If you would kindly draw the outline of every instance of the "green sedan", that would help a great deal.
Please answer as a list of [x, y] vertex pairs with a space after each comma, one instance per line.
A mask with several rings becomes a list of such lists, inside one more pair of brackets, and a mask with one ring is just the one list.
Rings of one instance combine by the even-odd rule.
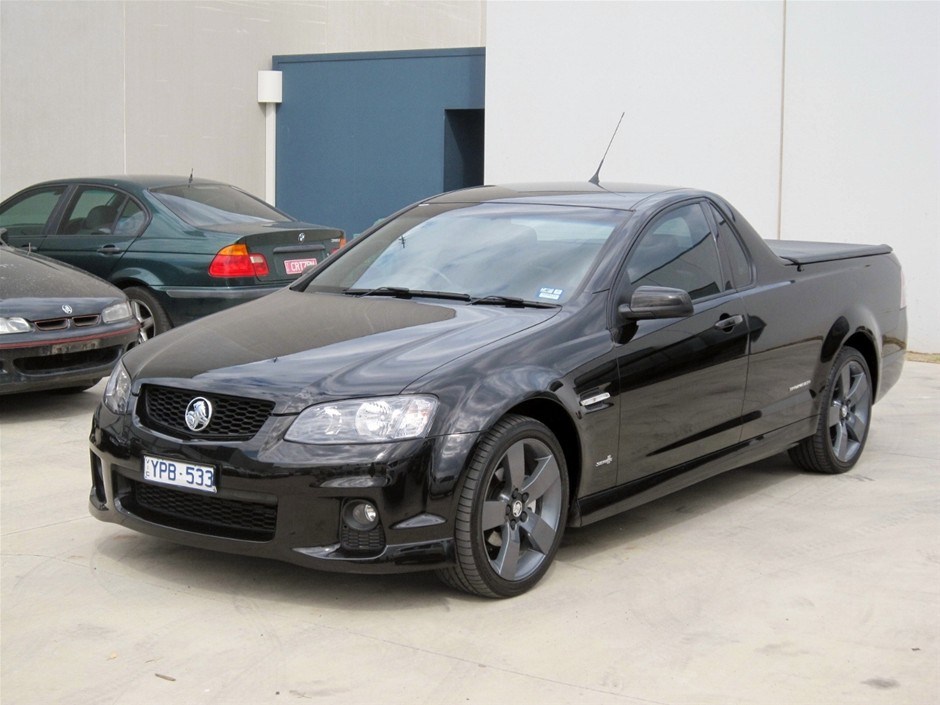
[[317, 265], [345, 243], [342, 230], [298, 221], [234, 186], [209, 180], [167, 176], [124, 176], [68, 179], [44, 182], [25, 189], [0, 203], [0, 228], [7, 229], [3, 239], [10, 245], [34, 251], [82, 268], [120, 287], [129, 298], [141, 326], [141, 340], [145, 340], [169, 328], [264, 295], [290, 283], [308, 267]]

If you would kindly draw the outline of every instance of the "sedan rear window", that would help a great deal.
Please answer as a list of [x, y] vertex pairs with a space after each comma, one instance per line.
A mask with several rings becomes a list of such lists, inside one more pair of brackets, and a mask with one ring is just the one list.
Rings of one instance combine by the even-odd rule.
[[628, 217], [625, 212], [602, 209], [546, 205], [484, 203], [458, 206], [420, 205], [381, 227], [320, 272], [308, 283], [307, 290], [365, 293], [388, 289], [464, 295], [472, 301], [492, 297], [511, 297], [541, 304], [561, 304], [575, 294], [610, 235]]
[[289, 217], [256, 198], [231, 186], [223, 184], [186, 184], [177, 186], [166, 187], [150, 190], [153, 195], [184, 221], [196, 227], [241, 223], [273, 222], [289, 220]]

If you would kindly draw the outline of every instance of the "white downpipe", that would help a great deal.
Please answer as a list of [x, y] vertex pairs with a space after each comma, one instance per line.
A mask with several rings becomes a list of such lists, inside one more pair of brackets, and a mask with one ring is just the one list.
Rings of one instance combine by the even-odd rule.
[[276, 103], [265, 103], [265, 200], [273, 206], [275, 205], [276, 181]]
[[276, 167], [276, 105], [282, 102], [282, 71], [258, 71], [258, 102], [265, 105], [265, 199], [270, 205], [275, 205], [276, 183], [275, 179]]

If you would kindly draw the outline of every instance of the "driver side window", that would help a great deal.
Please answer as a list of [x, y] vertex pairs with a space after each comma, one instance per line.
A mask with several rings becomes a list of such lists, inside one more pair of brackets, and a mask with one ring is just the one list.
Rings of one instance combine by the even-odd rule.
[[40, 235], [44, 230], [45, 226], [65, 189], [64, 185], [30, 192], [7, 206], [0, 214], [0, 227], [6, 228], [9, 235], [27, 237]]
[[627, 270], [631, 289], [644, 285], [678, 288], [687, 291], [693, 301], [720, 293], [722, 277], [717, 247], [701, 205], [697, 203], [679, 207], [661, 215], [648, 226], [628, 259]]

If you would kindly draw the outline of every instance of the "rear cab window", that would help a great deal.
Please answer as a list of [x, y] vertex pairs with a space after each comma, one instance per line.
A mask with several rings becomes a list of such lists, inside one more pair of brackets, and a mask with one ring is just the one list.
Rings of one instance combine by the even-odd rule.
[[726, 283], [726, 289], [742, 289], [752, 285], [754, 276], [751, 262], [740, 240], [721, 211], [712, 204], [709, 204], [709, 210], [716, 224], [719, 248], [721, 253], [723, 268], [728, 279]]

